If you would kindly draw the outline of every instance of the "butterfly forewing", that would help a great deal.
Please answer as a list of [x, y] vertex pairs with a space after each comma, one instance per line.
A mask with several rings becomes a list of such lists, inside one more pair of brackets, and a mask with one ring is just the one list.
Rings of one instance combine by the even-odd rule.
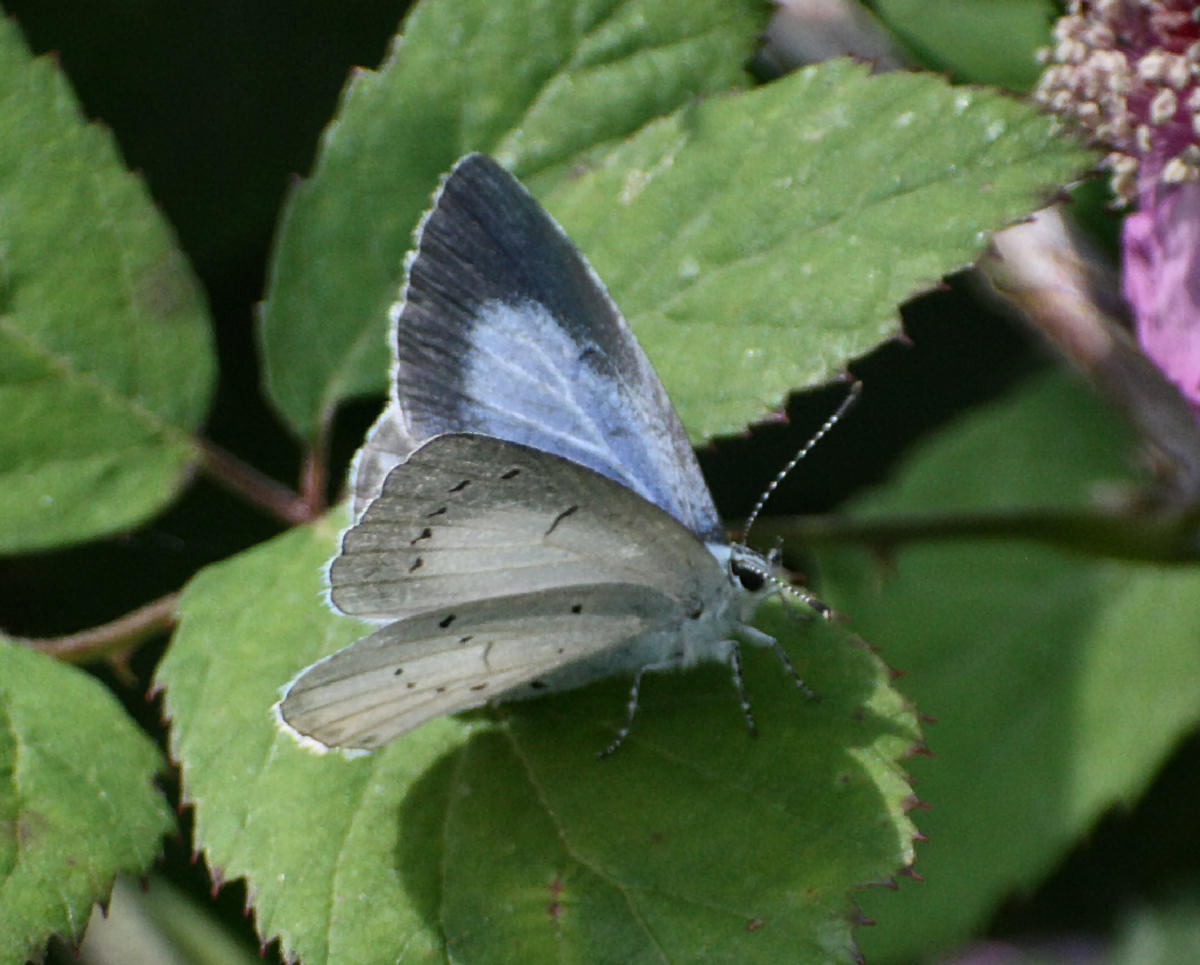
[[630, 584], [648, 587], [687, 608], [700, 605], [726, 579], [720, 565], [699, 539], [667, 513], [605, 476], [558, 456], [494, 438], [457, 433], [431, 439], [389, 474], [381, 494], [343, 538], [342, 551], [330, 567], [331, 600], [344, 613], [385, 622], [460, 603], [581, 585]]
[[401, 302], [393, 309], [395, 365], [392, 402], [372, 431], [358, 458], [352, 490], [355, 518], [372, 499], [386, 473], [424, 440], [443, 433], [483, 433], [563, 456], [618, 481], [664, 509], [706, 541], [725, 538], [686, 435], [653, 368], [598, 277], [558, 225], [513, 176], [484, 155], [468, 155], [449, 173], [420, 229]]

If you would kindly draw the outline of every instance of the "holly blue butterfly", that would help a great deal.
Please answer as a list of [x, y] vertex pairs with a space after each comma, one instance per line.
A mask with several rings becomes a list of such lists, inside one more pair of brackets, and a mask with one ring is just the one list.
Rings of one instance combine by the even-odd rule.
[[774, 560], [727, 539], [687, 437], [661, 383], [602, 282], [566, 235], [517, 180], [484, 154], [462, 158], [444, 179], [417, 233], [402, 298], [391, 311], [394, 364], [390, 401], [354, 461], [350, 483], [352, 522], [329, 569], [330, 598], [337, 611], [381, 624], [380, 629], [303, 671], [289, 686], [277, 712], [291, 731], [327, 747], [374, 749], [435, 717], [482, 705], [573, 688], [616, 674], [633, 672], [628, 717], [608, 751], [618, 746], [630, 728], [643, 673], [721, 660], [731, 666], [748, 723], [754, 726], [741, 681], [740, 642], [772, 646], [802, 688], [779, 643], [749, 623], [763, 597], [779, 588]]

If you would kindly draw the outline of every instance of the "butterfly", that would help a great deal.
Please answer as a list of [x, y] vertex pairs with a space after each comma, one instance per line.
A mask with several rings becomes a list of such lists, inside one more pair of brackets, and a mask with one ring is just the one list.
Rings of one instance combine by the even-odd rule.
[[339, 612], [381, 624], [378, 630], [300, 672], [277, 707], [282, 722], [298, 735], [328, 747], [374, 749], [438, 716], [490, 703], [575, 688], [612, 675], [633, 672], [627, 719], [605, 754], [621, 743], [631, 726], [643, 673], [718, 661], [730, 665], [748, 724], [754, 724], [742, 682], [740, 642], [773, 647], [799, 686], [804, 687], [777, 641], [749, 623], [762, 600], [781, 586], [777, 561], [727, 538], [688, 440], [661, 382], [601, 280], [558, 224], [512, 175], [484, 154], [470, 154], [446, 175], [418, 229], [401, 299], [390, 312], [394, 367], [390, 401], [354, 460], [350, 485], [352, 523], [327, 571], [332, 604]]

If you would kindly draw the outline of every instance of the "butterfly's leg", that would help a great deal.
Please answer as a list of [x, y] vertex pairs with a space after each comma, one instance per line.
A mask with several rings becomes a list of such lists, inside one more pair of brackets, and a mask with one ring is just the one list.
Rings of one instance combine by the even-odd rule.
[[757, 734], [756, 725], [744, 683], [742, 659], [740, 647], [737, 641], [730, 641], [731, 645], [730, 652], [730, 664], [734, 682], [741, 704], [749, 732], [752, 736]]
[[626, 718], [613, 741], [602, 751], [597, 754], [598, 759], [609, 756], [619, 748], [629, 734], [638, 705], [639, 691], [642, 678], [646, 672], [659, 671], [673, 669], [679, 665], [678, 659], [652, 664], [644, 665], [636, 672], [630, 691]]
[[774, 652], [798, 688], [808, 697], [817, 699], [815, 694], [806, 685], [794, 667], [788, 655], [779, 642], [775, 637], [751, 626], [744, 625], [739, 628], [739, 632], [745, 641], [758, 646], [770, 647]]

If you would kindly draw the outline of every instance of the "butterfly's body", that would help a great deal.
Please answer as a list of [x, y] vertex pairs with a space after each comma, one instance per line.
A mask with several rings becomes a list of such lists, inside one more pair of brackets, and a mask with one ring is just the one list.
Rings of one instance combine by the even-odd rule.
[[403, 299], [392, 312], [395, 359], [392, 399], [355, 460], [352, 476], [352, 523], [329, 570], [331, 601], [340, 612], [383, 624], [377, 632], [309, 668], [294, 681], [279, 709], [288, 727], [327, 746], [374, 748], [431, 718], [488, 702], [534, 696], [634, 670], [636, 683], [646, 669], [680, 668], [711, 660], [730, 663], [741, 688], [737, 639], [778, 645], [748, 625], [754, 609], [775, 584], [769, 560], [727, 540], [687, 439], [657, 376], [597, 276], [555, 223], [511, 176], [485, 157], [472, 154], [455, 165], [420, 228]]

